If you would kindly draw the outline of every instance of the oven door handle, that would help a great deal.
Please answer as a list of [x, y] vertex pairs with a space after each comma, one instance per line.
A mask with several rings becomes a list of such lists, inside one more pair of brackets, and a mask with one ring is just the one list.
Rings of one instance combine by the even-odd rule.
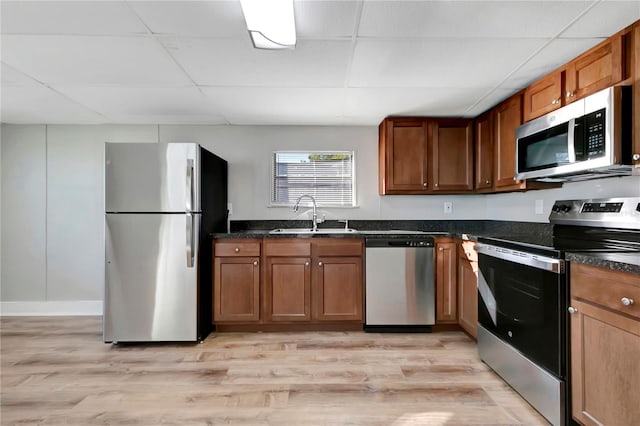
[[558, 274], [563, 274], [565, 271], [565, 261], [563, 260], [515, 250], [484, 244], [478, 244], [477, 249], [478, 253], [492, 257], [524, 265]]

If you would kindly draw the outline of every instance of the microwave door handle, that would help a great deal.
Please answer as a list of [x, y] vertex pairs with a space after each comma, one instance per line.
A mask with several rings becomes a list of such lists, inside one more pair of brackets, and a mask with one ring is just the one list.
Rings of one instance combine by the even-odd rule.
[[575, 118], [571, 118], [568, 123], [568, 160], [570, 164], [575, 163], [576, 159], [575, 148], [575, 137], [574, 139], [575, 131]]

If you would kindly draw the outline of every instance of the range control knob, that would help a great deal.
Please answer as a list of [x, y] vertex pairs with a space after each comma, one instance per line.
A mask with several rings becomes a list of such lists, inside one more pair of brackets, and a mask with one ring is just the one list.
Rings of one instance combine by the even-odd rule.
[[560, 205], [559, 208], [560, 212], [563, 213], [569, 213], [567, 212], [571, 211], [571, 206], [569, 205]]

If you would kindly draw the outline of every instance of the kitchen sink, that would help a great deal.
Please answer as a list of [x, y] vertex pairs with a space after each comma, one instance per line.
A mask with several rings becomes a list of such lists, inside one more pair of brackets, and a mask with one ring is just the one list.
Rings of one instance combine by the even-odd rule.
[[314, 231], [309, 228], [281, 228], [269, 231], [270, 234], [342, 234], [357, 233], [358, 231], [354, 229], [348, 228], [321, 228]]

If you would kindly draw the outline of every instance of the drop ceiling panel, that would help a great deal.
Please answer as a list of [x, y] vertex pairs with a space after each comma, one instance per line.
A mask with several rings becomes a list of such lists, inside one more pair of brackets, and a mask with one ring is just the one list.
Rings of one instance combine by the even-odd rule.
[[519, 90], [514, 89], [502, 88], [497, 88], [487, 93], [475, 103], [475, 104], [465, 111], [465, 115], [475, 117], [485, 112], [511, 96]]
[[607, 0], [598, 3], [592, 8], [578, 21], [561, 34], [562, 38], [589, 37], [607, 38], [625, 27], [640, 19], [640, 1], [636, 0], [630, 1], [612, 0], [614, 1]]
[[4, 63], [1, 63], [1, 83], [3, 88], [7, 86], [40, 86], [41, 84], [32, 78], [17, 70], [11, 67]]
[[246, 26], [239, 1], [136, 1], [128, 3], [154, 34], [193, 36], [232, 37], [248, 37]]
[[302, 1], [298, 0], [294, 3], [294, 7], [296, 26], [296, 31], [299, 38], [351, 37], [353, 35], [360, 2], [356, 1]]
[[349, 41], [321, 41], [299, 40], [295, 50], [266, 50], [254, 49], [249, 40], [199, 39], [183, 39], [169, 38], [162, 41], [195, 82], [200, 85], [221, 86], [290, 87], [343, 87], [351, 46]]
[[196, 88], [137, 88], [75, 87], [61, 86], [55, 88], [70, 98], [120, 123], [155, 123], [226, 124], [225, 120], [206, 96]]
[[23, 86], [19, 87], [13, 86], [2, 87], [0, 114], [2, 118], [2, 122], [22, 124], [39, 124], [43, 123], [54, 124], [97, 124], [107, 122], [107, 118], [100, 115], [43, 86]]
[[591, 1], [555, 1], [551, 2], [537, 1], [426, 1], [404, 2], [400, 5], [395, 1], [365, 1], [363, 7], [358, 36], [371, 37], [500, 37], [520, 38], [524, 37], [541, 38], [552, 37], [562, 30], [592, 3]]
[[541, 77], [556, 69], [602, 41], [604, 39], [592, 39], [557, 39], [548, 44], [545, 48], [538, 53], [519, 69], [517, 70], [504, 81], [501, 87], [506, 88], [521, 88], [527, 86]]
[[349, 87], [445, 87], [454, 88], [477, 87], [495, 87], [510, 73], [521, 65], [535, 52], [545, 44], [546, 40], [540, 39], [446, 39], [439, 40], [428, 39], [397, 39], [393, 40], [358, 40], [356, 47], [349, 82]]
[[389, 115], [404, 116], [456, 116], [470, 107], [490, 89], [486, 88], [471, 89], [465, 88], [452, 89], [448, 88], [368, 88], [364, 89], [346, 89], [345, 116], [350, 117], [370, 117], [369, 121], [378, 122]]
[[2, 37], [2, 48], [3, 62], [43, 82], [54, 84], [58, 83], [99, 85], [182, 86], [192, 84], [159, 44], [154, 39], [137, 37], [67, 36], [40, 36], [6, 35]]
[[210, 98], [210, 102], [226, 117], [231, 124], [298, 124], [321, 125], [333, 124], [338, 123], [342, 114], [344, 100], [344, 89], [334, 89], [324, 88], [320, 89], [276, 88], [263, 88], [229, 87], [221, 88], [210, 87], [201, 89]]
[[143, 34], [148, 32], [144, 26], [128, 6], [126, 2], [115, 1], [2, 1], [0, 6], [2, 14], [2, 34], [14, 33], [25, 34], [55, 34], [116, 35]]

